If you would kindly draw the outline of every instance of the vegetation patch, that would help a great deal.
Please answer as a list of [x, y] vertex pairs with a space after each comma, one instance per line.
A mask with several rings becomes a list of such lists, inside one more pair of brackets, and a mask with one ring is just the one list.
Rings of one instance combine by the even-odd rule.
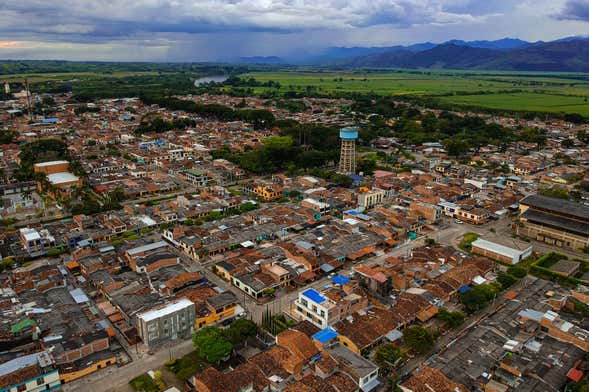
[[129, 382], [130, 386], [136, 391], [141, 392], [160, 392], [156, 384], [152, 378], [147, 374], [145, 373], [133, 379]]
[[471, 244], [479, 238], [479, 235], [475, 233], [467, 233], [465, 234], [464, 234], [463, 238], [459, 244], [459, 248], [463, 250], [463, 251], [470, 252], [472, 248]]

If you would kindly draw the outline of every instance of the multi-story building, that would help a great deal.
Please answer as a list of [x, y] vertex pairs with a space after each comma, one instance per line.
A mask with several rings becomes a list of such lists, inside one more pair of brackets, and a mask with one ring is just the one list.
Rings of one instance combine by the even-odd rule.
[[195, 306], [193, 302], [187, 299], [183, 298], [137, 315], [137, 329], [140, 336], [146, 346], [151, 346], [155, 344], [177, 339], [190, 334], [194, 332], [195, 318]]
[[295, 313], [301, 317], [322, 329], [326, 328], [335, 321], [335, 316], [334, 311], [336, 307], [334, 303], [313, 289], [308, 289], [299, 293], [298, 297], [295, 301]]
[[363, 193], [358, 194], [358, 207], [371, 208], [382, 203], [385, 198], [385, 191], [377, 189], [373, 189]]
[[520, 201], [520, 208], [519, 223], [514, 225], [514, 229], [517, 235], [528, 237], [554, 246], [579, 250], [589, 246], [589, 207], [579, 203], [538, 195], [531, 195]]
[[299, 293], [298, 297], [294, 302], [295, 306], [294, 313], [302, 320], [306, 320], [322, 329], [335, 324], [342, 319], [355, 312], [364, 309], [368, 306], [367, 298], [359, 295], [352, 289], [347, 289], [333, 288], [320, 293], [313, 289], [308, 289]]

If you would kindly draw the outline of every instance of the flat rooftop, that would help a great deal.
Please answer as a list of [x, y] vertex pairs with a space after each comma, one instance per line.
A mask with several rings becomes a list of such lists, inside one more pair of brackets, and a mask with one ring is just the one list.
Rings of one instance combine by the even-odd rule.
[[146, 312], [139, 314], [137, 317], [147, 322], [172, 314], [176, 312], [194, 305], [193, 302], [184, 298], [179, 300], [165, 305], [157, 309], [150, 310]]
[[55, 184], [61, 184], [66, 183], [75, 182], [79, 181], [79, 178], [73, 174], [68, 172], [58, 172], [60, 173], [55, 173], [47, 175], [47, 178], [50, 183]]

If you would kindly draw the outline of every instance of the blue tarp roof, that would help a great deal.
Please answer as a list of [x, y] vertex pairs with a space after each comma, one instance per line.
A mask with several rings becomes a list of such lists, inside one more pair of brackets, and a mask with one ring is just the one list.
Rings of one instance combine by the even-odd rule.
[[303, 295], [312, 301], [319, 304], [325, 301], [325, 299], [320, 293], [313, 289], [308, 289], [302, 293]]
[[350, 282], [350, 279], [344, 276], [340, 275], [336, 275], [331, 279], [333, 283], [338, 285], [342, 285], [346, 284]]
[[337, 338], [338, 334], [332, 329], [330, 328], [326, 328], [322, 330], [313, 335], [312, 334], [312, 338], [318, 341], [319, 343], [324, 344], [328, 343], [332, 340]]
[[363, 177], [356, 174], [349, 174], [348, 177], [354, 181], [363, 181], [364, 179]]
[[459, 293], [463, 293], [468, 291], [471, 290], [471, 287], [466, 285], [463, 286], [458, 289], [458, 290]]
[[43, 123], [48, 124], [57, 123], [59, 121], [58, 118], [44, 118], [42, 121]]

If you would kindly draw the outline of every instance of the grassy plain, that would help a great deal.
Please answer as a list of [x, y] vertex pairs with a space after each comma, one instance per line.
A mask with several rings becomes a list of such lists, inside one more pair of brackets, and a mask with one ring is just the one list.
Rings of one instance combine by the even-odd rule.
[[[438, 98], [444, 103], [456, 105], [520, 111], [532, 111], [562, 113], [578, 113], [589, 117], [589, 105], [585, 99], [589, 99], [589, 75], [574, 73], [549, 73], [477, 71], [395, 71], [378, 73], [362, 72], [347, 72], [319, 71], [297, 72], [284, 71], [280, 72], [259, 72], [240, 75], [245, 78], [252, 77], [261, 82], [276, 81], [282, 85], [281, 91], [305, 91], [311, 85], [320, 93], [351, 92], [393, 95], [415, 95]], [[254, 87], [254, 93], [264, 93], [268, 87]]]

